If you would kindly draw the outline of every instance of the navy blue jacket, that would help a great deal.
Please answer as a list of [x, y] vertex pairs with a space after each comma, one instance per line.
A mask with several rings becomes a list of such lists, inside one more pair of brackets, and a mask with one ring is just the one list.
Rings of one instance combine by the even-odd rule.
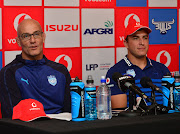
[[21, 55], [17, 55], [15, 59], [9, 64], [0, 70], [0, 99], [1, 103], [2, 115], [4, 117], [12, 117], [13, 107], [18, 104], [19, 100], [31, 98], [39, 101], [43, 104], [46, 114], [51, 114], [63, 112], [71, 112], [71, 101], [69, 84], [71, 83], [71, 78], [69, 73], [66, 67], [63, 65], [49, 60], [44, 56], [42, 60], [24, 60]]
[[[147, 77], [151, 78], [153, 83], [160, 88], [162, 87], [161, 82], [162, 77], [168, 73], [170, 74], [170, 72], [167, 67], [163, 64], [155, 61], [148, 58], [147, 59], [147, 64], [145, 68], [143, 70], [137, 66], [132, 64], [126, 56], [126, 57], [117, 63], [112, 67], [109, 69], [106, 75], [109, 81], [109, 84], [108, 84], [111, 90], [111, 95], [124, 94], [118, 87], [117, 83], [112, 79], [112, 74], [113, 76], [114, 72], [118, 72], [122, 74], [122, 75], [127, 74], [131, 75], [133, 76], [135, 80], [135, 84], [140, 87], [141, 90], [149, 97], [151, 97], [151, 91], [153, 91], [149, 88], [142, 88], [141, 84], [140, 83], [141, 78], [146, 76]], [[156, 94], [156, 98], [155, 98], [157, 103], [162, 104], [162, 94], [160, 93], [154, 93]], [[127, 92], [127, 96], [128, 94], [130, 92]], [[150, 103], [147, 104], [150, 105]]]

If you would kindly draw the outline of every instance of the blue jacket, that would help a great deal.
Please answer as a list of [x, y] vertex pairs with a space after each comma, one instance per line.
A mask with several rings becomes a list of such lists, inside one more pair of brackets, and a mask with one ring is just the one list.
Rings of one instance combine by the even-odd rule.
[[24, 60], [21, 55], [17, 55], [15, 59], [9, 64], [2, 69], [1, 68], [0, 75], [0, 99], [1, 103], [2, 115], [4, 117], [12, 117], [13, 107], [21, 100], [30, 98], [35, 99], [39, 101], [43, 104], [46, 114], [50, 114], [64, 112], [71, 112], [71, 101], [69, 84], [71, 83], [71, 78], [69, 73], [66, 67], [63, 65], [49, 60], [44, 56], [42, 60], [33, 61], [31, 60]]
[[[163, 64], [155, 61], [148, 58], [147, 59], [147, 64], [145, 68], [143, 70], [137, 66], [132, 64], [126, 56], [126, 57], [117, 63], [112, 67], [108, 70], [106, 77], [109, 78], [109, 84], [108, 84], [111, 89], [111, 95], [123, 94], [123, 93], [118, 87], [117, 83], [112, 79], [112, 74], [113, 76], [114, 72], [118, 72], [122, 74], [122, 75], [127, 74], [131, 75], [133, 76], [135, 80], [135, 84], [140, 87], [141, 90], [149, 97], [151, 97], [151, 91], [153, 91], [149, 88], [142, 88], [142, 87], [140, 83], [141, 78], [146, 76], [147, 77], [151, 78], [153, 83], [159, 87], [161, 88], [161, 78], [168, 73], [170, 73], [170, 72], [167, 67]], [[157, 103], [162, 104], [162, 94], [160, 93], [154, 93], [156, 94], [156, 98], [155, 98]], [[128, 94], [130, 92], [127, 92], [127, 96]], [[150, 103], [147, 104], [150, 105]]]

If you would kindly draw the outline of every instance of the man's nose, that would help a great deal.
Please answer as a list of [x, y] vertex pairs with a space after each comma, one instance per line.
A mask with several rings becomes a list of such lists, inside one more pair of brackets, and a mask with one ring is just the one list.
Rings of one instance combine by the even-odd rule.
[[34, 35], [31, 35], [30, 40], [30, 42], [35, 42], [35, 40]]
[[141, 38], [140, 37], [139, 42], [141, 45], [144, 45], [144, 40], [145, 39]]

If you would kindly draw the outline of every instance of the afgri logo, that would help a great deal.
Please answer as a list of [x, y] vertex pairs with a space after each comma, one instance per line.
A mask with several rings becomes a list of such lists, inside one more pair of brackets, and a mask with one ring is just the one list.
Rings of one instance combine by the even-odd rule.
[[150, 37], [150, 44], [173, 44], [177, 43], [177, 10], [175, 9], [150, 9], [149, 12], [149, 26], [152, 30], [149, 37]]
[[[82, 45], [83, 47], [102, 46], [114, 46], [114, 9], [82, 9]], [[105, 14], [107, 15], [104, 15]]]
[[105, 25], [103, 26], [107, 28], [94, 28], [89, 29], [89, 28], [85, 30], [84, 35], [89, 34], [91, 35], [96, 34], [100, 34], [98, 35], [105, 34], [113, 34], [113, 27], [112, 29], [113, 25], [113, 21], [111, 21], [107, 20], [104, 24]]

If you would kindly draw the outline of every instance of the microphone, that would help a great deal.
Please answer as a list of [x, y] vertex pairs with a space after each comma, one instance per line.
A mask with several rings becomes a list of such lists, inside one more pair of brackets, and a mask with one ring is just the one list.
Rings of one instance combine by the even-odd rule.
[[117, 83], [119, 88], [124, 92], [126, 92], [128, 88], [129, 89], [133, 91], [139, 95], [141, 97], [145, 99], [150, 102], [153, 102], [152, 99], [148, 98], [148, 96], [147, 96], [141, 91], [139, 87], [134, 84], [134, 79], [130, 76], [124, 76], [119, 73], [120, 72], [116, 72], [112, 75], [112, 79]]
[[135, 83], [134, 79], [130, 76], [126, 75], [128, 76], [124, 76], [118, 72], [116, 72], [112, 75], [112, 79], [117, 83], [119, 88], [124, 92], [128, 91], [127, 90], [127, 86], [125, 86], [126, 81], [127, 82], [131, 83]]
[[143, 77], [142, 79], [141, 77], [140, 84], [141, 84], [143, 88], [151, 88], [153, 90], [163, 94], [162, 90], [151, 82], [153, 81], [148, 77]]

